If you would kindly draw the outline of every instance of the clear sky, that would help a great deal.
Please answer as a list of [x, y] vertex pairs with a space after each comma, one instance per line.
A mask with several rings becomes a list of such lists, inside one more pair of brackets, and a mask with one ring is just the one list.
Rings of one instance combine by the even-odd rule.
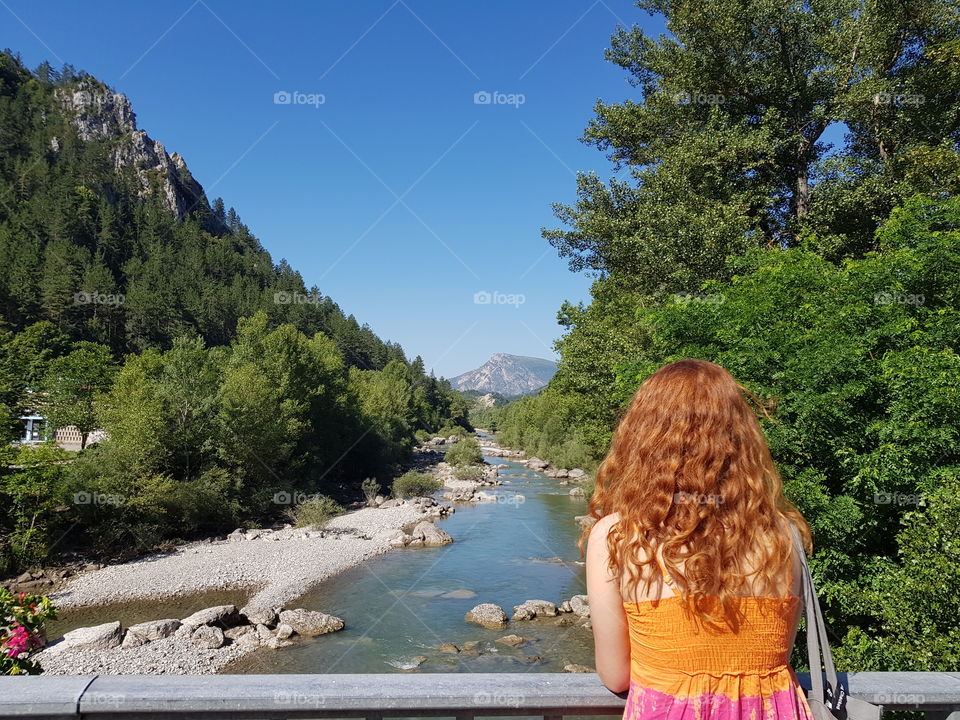
[[616, 24], [639, 24], [657, 34], [664, 26], [624, 0], [497, 0], [479, 3], [456, 0], [330, 0], [270, 3], [247, 0], [179, 0], [136, 2], [0, 0], [0, 45], [21, 53], [30, 68], [45, 60], [86, 70], [130, 98], [141, 128], [182, 156], [211, 199], [222, 195], [277, 260], [285, 257], [304, 277], [383, 337], [400, 342], [411, 357], [418, 354], [439, 374], [449, 377], [481, 365], [494, 351], [553, 358], [552, 342], [560, 333], [555, 314], [563, 300], [588, 300], [589, 278], [572, 273], [540, 234], [540, 227], [557, 227], [550, 204], [575, 200], [575, 172], [594, 170], [607, 177], [611, 167], [600, 151], [578, 142], [597, 98], [616, 102], [637, 95], [622, 70], [602, 58]]

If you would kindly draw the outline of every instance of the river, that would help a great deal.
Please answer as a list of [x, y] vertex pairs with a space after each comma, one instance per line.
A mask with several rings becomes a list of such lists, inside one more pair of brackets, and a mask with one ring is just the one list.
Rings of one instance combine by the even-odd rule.
[[[555, 619], [512, 622], [505, 631], [490, 630], [464, 622], [464, 614], [481, 601], [498, 604], [511, 616], [513, 607], [528, 599], [543, 599], [556, 603], [585, 591], [584, 571], [576, 542], [579, 530], [573, 516], [585, 513], [585, 501], [568, 495], [569, 487], [508, 459], [486, 457], [487, 462], [507, 464], [499, 473], [504, 485], [493, 489], [503, 501], [458, 506], [455, 514], [437, 523], [454, 538], [454, 543], [437, 548], [396, 549], [327, 580], [296, 602], [297, 606], [339, 615], [347, 624], [343, 631], [300, 642], [293, 647], [245, 656], [223, 671], [230, 673], [361, 673], [403, 671], [415, 667], [424, 672], [560, 672], [567, 663], [593, 665], [592, 632], [576, 625], [558, 626]], [[479, 641], [479, 655], [440, 653], [436, 648], [447, 641], [461, 647], [468, 641]], [[515, 648], [494, 642], [508, 632], [520, 635], [529, 641]]]

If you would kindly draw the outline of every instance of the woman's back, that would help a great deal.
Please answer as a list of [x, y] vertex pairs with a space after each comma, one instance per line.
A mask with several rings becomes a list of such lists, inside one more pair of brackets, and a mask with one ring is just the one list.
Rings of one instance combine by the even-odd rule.
[[[794, 640], [800, 604], [794, 583], [800, 576], [795, 567], [791, 577], [782, 578], [783, 596], [744, 595], [734, 599], [735, 622], [705, 623], [690, 611], [660, 561], [658, 565], [665, 583], [647, 585], [645, 600], [623, 600], [630, 642], [630, 687], [624, 719], [664, 718], [668, 720], [748, 719], [753, 720], [809, 720], [810, 712], [788, 661]], [[702, 609], [721, 617], [722, 610], [718, 599], [710, 599]], [[640, 594], [635, 588], [622, 594], [635, 597]]]

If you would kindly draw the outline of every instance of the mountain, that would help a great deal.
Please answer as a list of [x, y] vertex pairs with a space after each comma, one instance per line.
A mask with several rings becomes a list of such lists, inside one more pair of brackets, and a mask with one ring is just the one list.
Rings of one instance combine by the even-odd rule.
[[515, 396], [531, 393], [545, 386], [557, 371], [557, 363], [546, 359], [500, 353], [491, 356], [489, 360], [477, 369], [464, 373], [451, 379], [451, 383], [454, 388], [462, 391], [473, 390], [488, 393], [496, 393], [506, 396]]
[[38, 322], [49, 322], [73, 341], [94, 341], [109, 346], [117, 357], [151, 348], [169, 348], [177, 336], [201, 336], [208, 345], [228, 345], [235, 339], [238, 320], [264, 310], [272, 326], [288, 322], [309, 336], [321, 331], [334, 340], [349, 366], [379, 370], [392, 360], [405, 360], [401, 347], [381, 339], [314, 287], [306, 287], [300, 274], [283, 259], [276, 263], [236, 213], [219, 198], [209, 201], [200, 182], [191, 175], [185, 160], [139, 127], [129, 99], [90, 75], [67, 66], [58, 71], [45, 62], [33, 72], [10, 52], [0, 52], [0, 269], [0, 329], [18, 332]]

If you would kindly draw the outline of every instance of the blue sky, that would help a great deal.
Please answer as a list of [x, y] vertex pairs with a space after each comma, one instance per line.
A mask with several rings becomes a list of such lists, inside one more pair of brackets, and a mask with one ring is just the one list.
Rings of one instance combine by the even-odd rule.
[[[573, 274], [540, 235], [540, 227], [558, 227], [549, 204], [574, 201], [576, 171], [610, 172], [602, 153], [578, 142], [597, 98], [615, 102], [637, 94], [620, 69], [602, 59], [618, 21], [661, 33], [663, 25], [623, 0], [540, 0], [473, 3], [435, 0], [280, 2], [181, 0], [157, 3], [0, 0], [0, 45], [18, 51], [32, 68], [44, 59], [88, 71], [131, 99], [140, 127], [183, 157], [210, 197], [223, 196], [277, 260], [284, 258], [350, 313], [448, 377], [478, 366], [494, 351], [553, 358], [552, 343], [561, 331], [554, 316], [563, 300], [588, 300], [590, 278]], [[496, 93], [488, 104], [475, 104], [476, 92]], [[279, 92], [300, 93], [287, 104], [274, 102]]]

